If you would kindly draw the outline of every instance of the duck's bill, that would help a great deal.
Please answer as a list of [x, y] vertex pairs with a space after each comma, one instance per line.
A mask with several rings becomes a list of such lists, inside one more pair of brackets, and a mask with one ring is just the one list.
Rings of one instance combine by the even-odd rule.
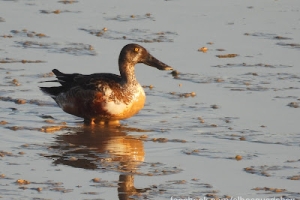
[[151, 55], [148, 55], [147, 59], [144, 62], [144, 64], [154, 67], [160, 70], [173, 70], [173, 68], [160, 61]]

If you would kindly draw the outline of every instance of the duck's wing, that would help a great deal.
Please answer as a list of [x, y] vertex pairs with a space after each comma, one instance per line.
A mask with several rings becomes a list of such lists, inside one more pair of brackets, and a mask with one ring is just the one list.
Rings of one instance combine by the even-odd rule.
[[121, 81], [121, 77], [118, 75], [107, 73], [97, 73], [89, 75], [85, 75], [77, 73], [69, 74], [63, 73], [56, 69], [55, 68], [52, 72], [56, 75], [57, 80], [47, 81], [45, 82], [57, 82], [61, 84], [61, 86], [51, 87], [40, 87], [41, 90], [46, 93], [53, 97], [57, 96], [58, 95], [63, 92], [70, 92], [74, 90], [85, 90], [102, 92], [104, 87], [105, 88], [109, 87], [110, 88], [115, 86]]

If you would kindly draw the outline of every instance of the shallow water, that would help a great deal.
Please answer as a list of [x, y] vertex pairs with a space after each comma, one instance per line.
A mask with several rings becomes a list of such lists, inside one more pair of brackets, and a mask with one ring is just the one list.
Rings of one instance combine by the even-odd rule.
[[[189, 1], [158, 1], [144, 2], [131, 0], [125, 2], [116, 0], [107, 2], [93, 0], [87, 1], [2, 1], [0, 3], [0, 118], [1, 138], [0, 157], [0, 196], [4, 199], [131, 199], [211, 198], [240, 197], [246, 198], [279, 197], [300, 199], [299, 117], [300, 93], [299, 47], [300, 41], [299, 14], [300, 4], [298, 0], [282, 1]], [[145, 107], [139, 114], [121, 122], [121, 127], [83, 126], [81, 119], [64, 113], [51, 98], [41, 93], [38, 86], [54, 84], [39, 82], [54, 79], [51, 70], [55, 68], [67, 73], [92, 73], [105, 72], [118, 73], [117, 60], [121, 48], [126, 44], [134, 42], [143, 45], [156, 57], [176, 69], [178, 73], [163, 72], [143, 65], [136, 66], [136, 77], [145, 88], [147, 99]], [[234, 57], [224, 58], [228, 54], [238, 54]], [[208, 48], [206, 52], [198, 51], [202, 47]]]

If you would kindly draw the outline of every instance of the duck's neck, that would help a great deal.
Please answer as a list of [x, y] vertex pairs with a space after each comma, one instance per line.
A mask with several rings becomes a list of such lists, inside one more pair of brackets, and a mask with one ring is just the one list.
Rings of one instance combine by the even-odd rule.
[[125, 84], [136, 84], [138, 83], [135, 76], [135, 69], [134, 65], [130, 64], [131, 63], [126, 63], [126, 65], [124, 62], [120, 63], [119, 64], [119, 69], [122, 80]]

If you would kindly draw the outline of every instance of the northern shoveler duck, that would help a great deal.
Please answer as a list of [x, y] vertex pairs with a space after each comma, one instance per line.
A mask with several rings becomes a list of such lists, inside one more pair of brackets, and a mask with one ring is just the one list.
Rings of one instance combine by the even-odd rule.
[[56, 82], [60, 83], [60, 86], [52, 87], [39, 87], [43, 92], [51, 96], [62, 110], [68, 113], [79, 117], [84, 118], [85, 123], [106, 124], [112, 124], [119, 123], [119, 120], [128, 118], [134, 115], [144, 107], [145, 99], [145, 93], [142, 87], [138, 82], [135, 76], [135, 65], [138, 63], [143, 63], [161, 70], [172, 70], [172, 68], [154, 57], [143, 47], [137, 44], [129, 44], [124, 46], [120, 53], [118, 62], [119, 66], [120, 75], [118, 75], [107, 73], [97, 73], [88, 75], [78, 74], [79, 73], [67, 74], [63, 73], [56, 69], [51, 70], [56, 76], [57, 80], [47, 81], [45, 82]]

